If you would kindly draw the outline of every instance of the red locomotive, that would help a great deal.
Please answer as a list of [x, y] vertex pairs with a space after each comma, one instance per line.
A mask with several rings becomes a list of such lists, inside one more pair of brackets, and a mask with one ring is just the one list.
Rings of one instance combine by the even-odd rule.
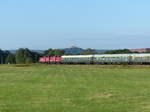
[[40, 63], [58, 63], [63, 59], [60, 57], [41, 57], [39, 60]]

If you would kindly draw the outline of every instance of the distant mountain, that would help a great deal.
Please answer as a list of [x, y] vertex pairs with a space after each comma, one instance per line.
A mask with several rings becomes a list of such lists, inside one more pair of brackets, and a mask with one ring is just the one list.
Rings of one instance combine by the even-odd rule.
[[15, 54], [17, 50], [8, 50], [9, 52]]
[[43, 53], [45, 51], [43, 50], [31, 50], [31, 51], [39, 53]]
[[[72, 46], [69, 48], [62, 49], [66, 51], [65, 52], [66, 54], [70, 54], [75, 55], [80, 54], [86, 49], [83, 49], [78, 47]], [[109, 51], [105, 49], [101, 50], [96, 49], [94, 50], [98, 53], [103, 53], [107, 51]]]
[[79, 54], [84, 51], [84, 49], [73, 46], [72, 47], [63, 49], [64, 50], [66, 54], [70, 54], [75, 55]]
[[[80, 54], [86, 49], [78, 48], [80, 47], [71, 46], [70, 48], [66, 48], [62, 49], [65, 51], [65, 54], [76, 55]], [[95, 49], [97, 53], [103, 53], [107, 51], [109, 50], [103, 49], [101, 50]], [[30, 50], [34, 52], [42, 53], [45, 51], [43, 50]], [[16, 53], [17, 50], [7, 50], [10, 51], [12, 53]]]
[[103, 53], [109, 50], [106, 49], [102, 49], [102, 50], [95, 49], [97, 53]]

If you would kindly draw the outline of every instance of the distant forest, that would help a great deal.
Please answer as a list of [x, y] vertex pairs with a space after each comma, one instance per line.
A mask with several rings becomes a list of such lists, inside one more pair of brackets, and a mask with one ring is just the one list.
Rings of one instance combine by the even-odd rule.
[[104, 51], [102, 50], [101, 52], [97, 50], [89, 48], [84, 50], [80, 48], [74, 47], [73, 48], [61, 49], [49, 49], [42, 52], [38, 52], [31, 50], [30, 50], [27, 48], [21, 48], [17, 50], [14, 52], [0, 50], [0, 64], [25, 64], [34, 63], [38, 63], [40, 57], [47, 56], [47, 57], [49, 56], [54, 57], [52, 56], [56, 56], [58, 57], [64, 55], [82, 55], [99, 54], [115, 54], [132, 53], [137, 53], [135, 52], [131, 52], [130, 50], [126, 49], [112, 50], [108, 50]]

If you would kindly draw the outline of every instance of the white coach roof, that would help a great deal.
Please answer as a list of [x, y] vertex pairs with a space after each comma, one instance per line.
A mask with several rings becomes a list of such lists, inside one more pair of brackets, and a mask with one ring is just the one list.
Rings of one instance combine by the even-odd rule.
[[150, 57], [150, 53], [143, 53], [141, 54], [102, 54], [88, 55], [65, 55], [61, 57], [64, 58], [84, 58], [97, 57], [126, 57], [130, 56], [137, 57]]
[[92, 55], [67, 55], [69, 56], [65, 55], [67, 56], [62, 56], [62, 58], [86, 58], [84, 57], [89, 58], [94, 56]]

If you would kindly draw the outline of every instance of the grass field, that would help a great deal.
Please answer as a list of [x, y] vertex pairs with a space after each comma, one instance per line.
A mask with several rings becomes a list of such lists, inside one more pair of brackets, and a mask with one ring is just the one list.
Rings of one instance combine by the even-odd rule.
[[80, 65], [72, 66], [48, 66], [44, 65], [16, 66], [14, 65], [10, 66], [2, 65], [0, 68], [0, 112], [150, 112], [150, 67], [132, 67], [110, 66], [78, 66]]

